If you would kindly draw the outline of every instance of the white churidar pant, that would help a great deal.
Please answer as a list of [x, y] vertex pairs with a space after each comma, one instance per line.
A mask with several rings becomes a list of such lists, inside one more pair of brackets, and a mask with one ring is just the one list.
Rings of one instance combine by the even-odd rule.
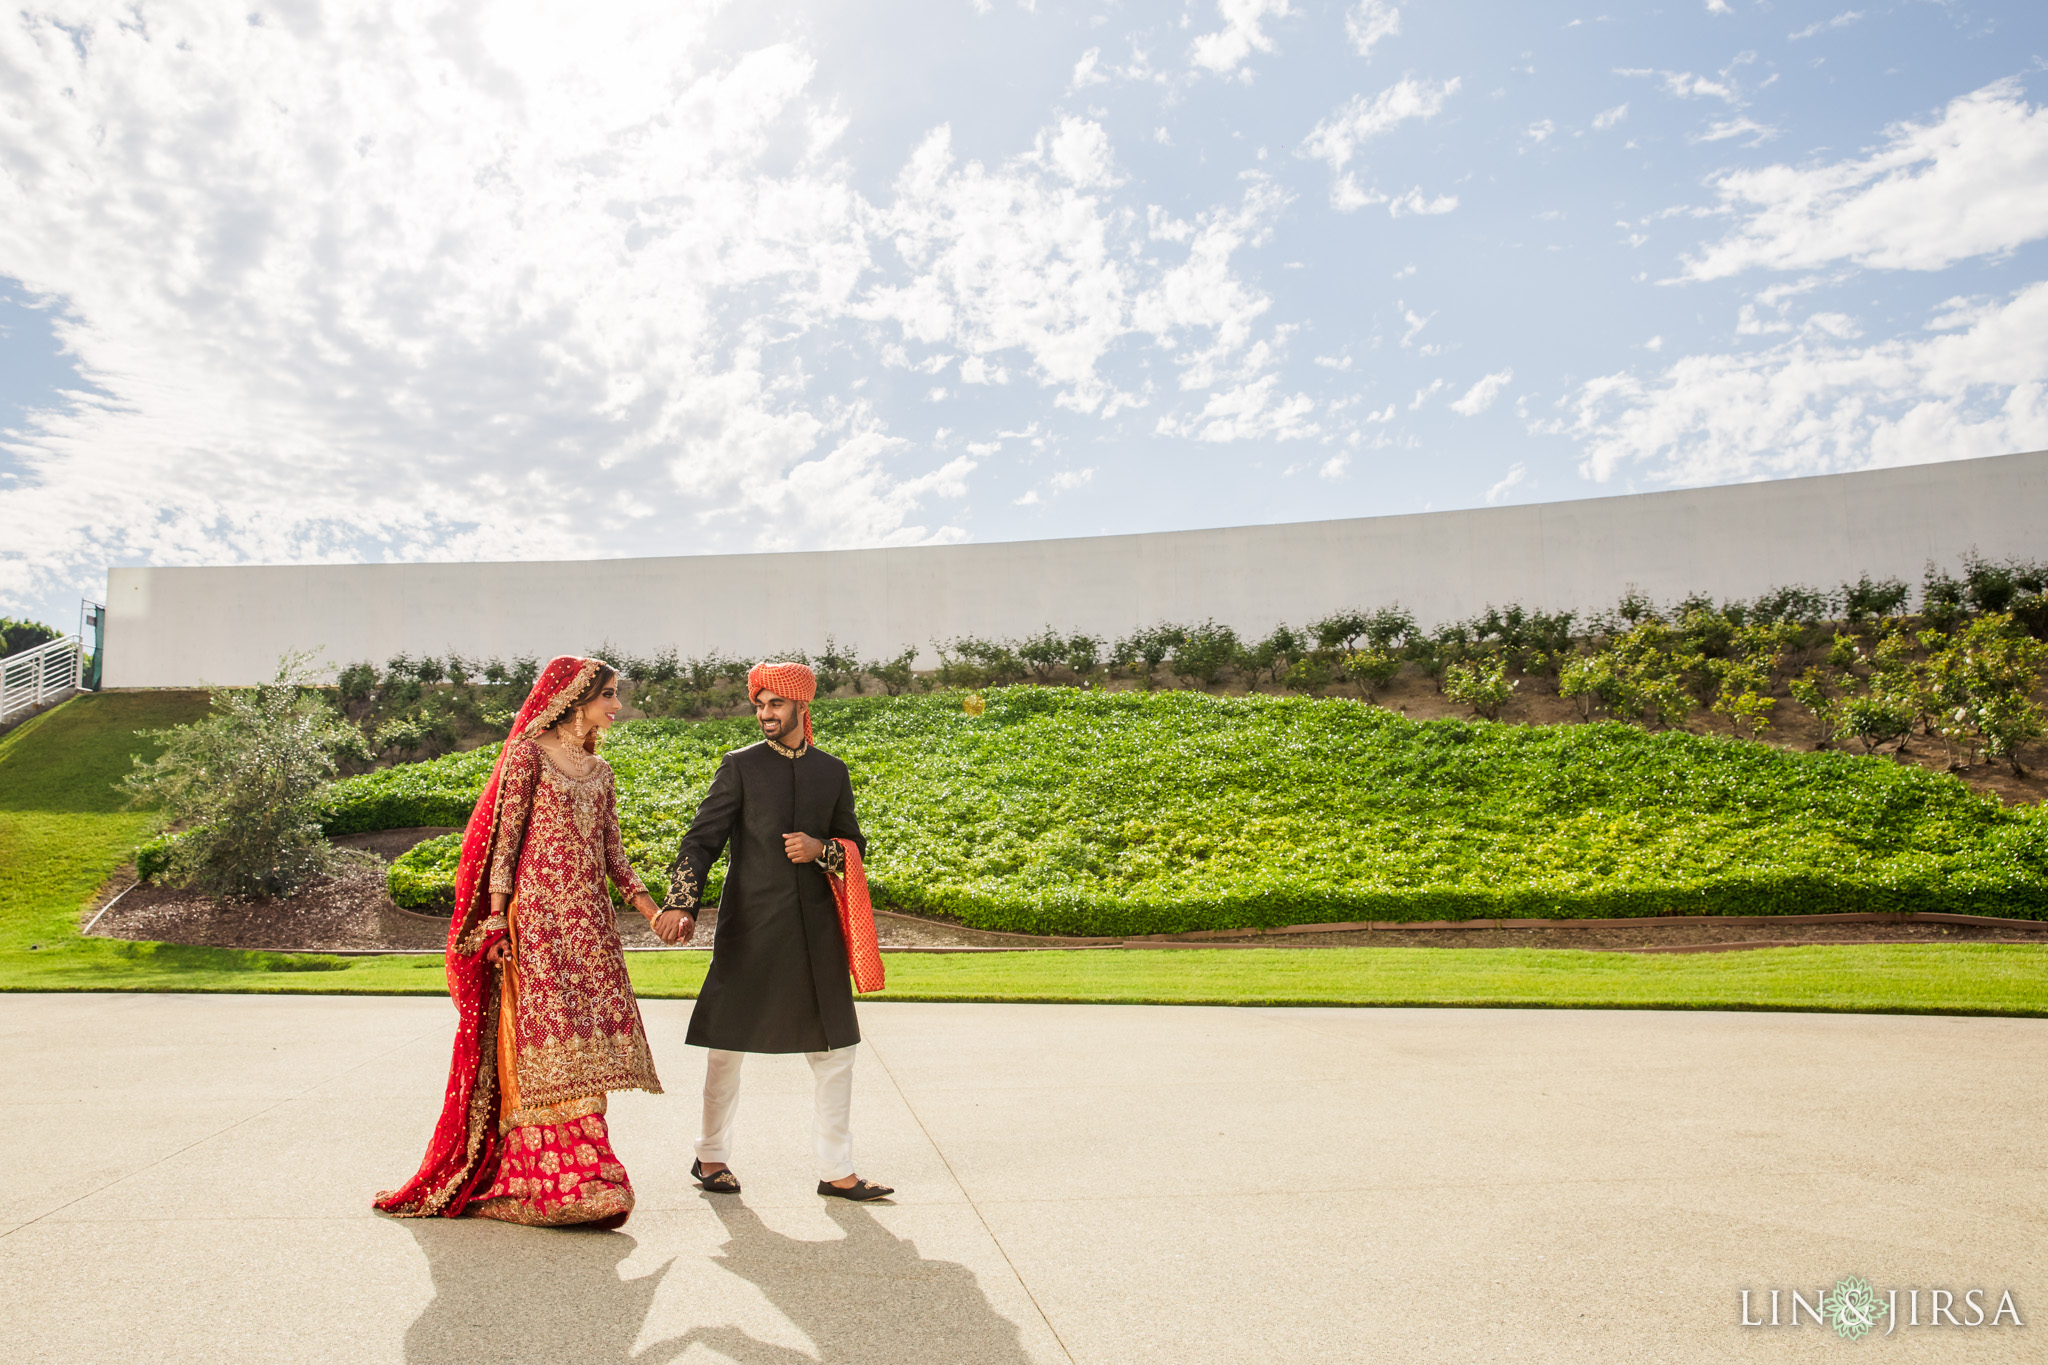
[[[850, 1127], [852, 1080], [857, 1044], [842, 1048], [804, 1054], [814, 1074], [814, 1147], [822, 1180], [833, 1181], [855, 1174]], [[746, 1053], [710, 1048], [704, 1084], [702, 1134], [694, 1146], [699, 1161], [730, 1163], [730, 1138], [738, 1107], [742, 1064]]]

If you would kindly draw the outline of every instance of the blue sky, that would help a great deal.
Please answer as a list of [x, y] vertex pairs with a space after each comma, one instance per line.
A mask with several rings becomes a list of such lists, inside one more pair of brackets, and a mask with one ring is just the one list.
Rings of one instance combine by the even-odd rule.
[[1547, 500], [1958, 458], [2048, 445], [2048, 11], [2035, 4], [1674, 2], [1660, 6], [1231, 0], [1170, 4], [619, 4], [552, 17], [532, 5], [363, 3], [33, 6], [0, 19], [0, 611], [68, 622], [111, 564], [619, 556], [1087, 535]]

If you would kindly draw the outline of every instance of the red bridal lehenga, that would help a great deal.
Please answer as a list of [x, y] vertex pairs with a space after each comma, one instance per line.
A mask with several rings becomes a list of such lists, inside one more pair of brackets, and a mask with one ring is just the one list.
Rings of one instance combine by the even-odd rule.
[[[623, 853], [611, 769], [592, 753], [586, 770], [566, 772], [534, 742], [594, 679], [600, 662], [567, 656], [550, 661], [523, 707], [465, 832], [446, 962], [459, 1022], [443, 1111], [420, 1170], [405, 1187], [378, 1195], [376, 1208], [399, 1217], [475, 1215], [534, 1226], [623, 1221], [633, 1204], [631, 1184], [609, 1141], [605, 1117], [608, 1091], [660, 1089], [626, 967], [605, 878], [630, 897], [644, 890]], [[509, 939], [512, 947], [498, 967], [484, 959], [494, 943]], [[514, 895], [506, 916], [491, 914], [492, 891]]]

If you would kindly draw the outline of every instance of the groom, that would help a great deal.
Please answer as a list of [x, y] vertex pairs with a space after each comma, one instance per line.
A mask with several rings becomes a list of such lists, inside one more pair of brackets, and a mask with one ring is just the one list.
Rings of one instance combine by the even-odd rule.
[[865, 1202], [894, 1192], [855, 1175], [850, 1128], [852, 1073], [859, 1033], [854, 1011], [846, 945], [827, 872], [844, 872], [843, 838], [865, 852], [846, 764], [812, 745], [808, 703], [816, 696], [815, 676], [804, 664], [762, 663], [749, 672], [747, 684], [763, 740], [725, 755], [672, 865], [667, 901], [653, 928], [666, 943], [690, 938], [706, 877], [720, 853], [730, 846], [711, 964], [693, 1011], [686, 1042], [710, 1049], [703, 1098], [703, 1127], [691, 1173], [707, 1191], [736, 1194], [741, 1186], [728, 1164], [744, 1054], [804, 1052], [815, 1077], [814, 1147], [821, 1171], [817, 1194]]

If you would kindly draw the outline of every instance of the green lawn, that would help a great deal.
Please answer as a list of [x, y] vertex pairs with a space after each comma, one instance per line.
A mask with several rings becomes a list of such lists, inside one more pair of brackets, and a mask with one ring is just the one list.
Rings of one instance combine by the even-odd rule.
[[[866, 999], [1088, 1003], [1257, 1004], [1724, 1009], [2027, 1015], [2048, 1018], [2048, 946], [1965, 944], [1818, 947], [1694, 955], [1639, 955], [1520, 949], [1375, 949], [1115, 950], [964, 955], [884, 954], [891, 989]], [[89, 961], [62, 954], [32, 964], [11, 953], [0, 961], [0, 989], [439, 995], [446, 989], [439, 957], [373, 958], [299, 957], [147, 945], [101, 952]], [[704, 953], [631, 954], [635, 985], [644, 998], [694, 997], [709, 960]]]
[[[1538, 1006], [1980, 1013], [2048, 1016], [2048, 946], [1954, 944], [1776, 949], [1727, 954], [1654, 956], [1518, 949], [1213, 949], [886, 956], [892, 989], [878, 999], [1151, 1003]], [[141, 746], [132, 731], [194, 719], [206, 708], [201, 693], [136, 693], [81, 697], [0, 739], [0, 990], [45, 990], [440, 994], [446, 987], [437, 957], [357, 958], [259, 953], [82, 939], [76, 932], [79, 909], [148, 829], [147, 815], [123, 810], [113, 786]], [[693, 996], [708, 962], [703, 953], [633, 954], [635, 984], [651, 999]]]

